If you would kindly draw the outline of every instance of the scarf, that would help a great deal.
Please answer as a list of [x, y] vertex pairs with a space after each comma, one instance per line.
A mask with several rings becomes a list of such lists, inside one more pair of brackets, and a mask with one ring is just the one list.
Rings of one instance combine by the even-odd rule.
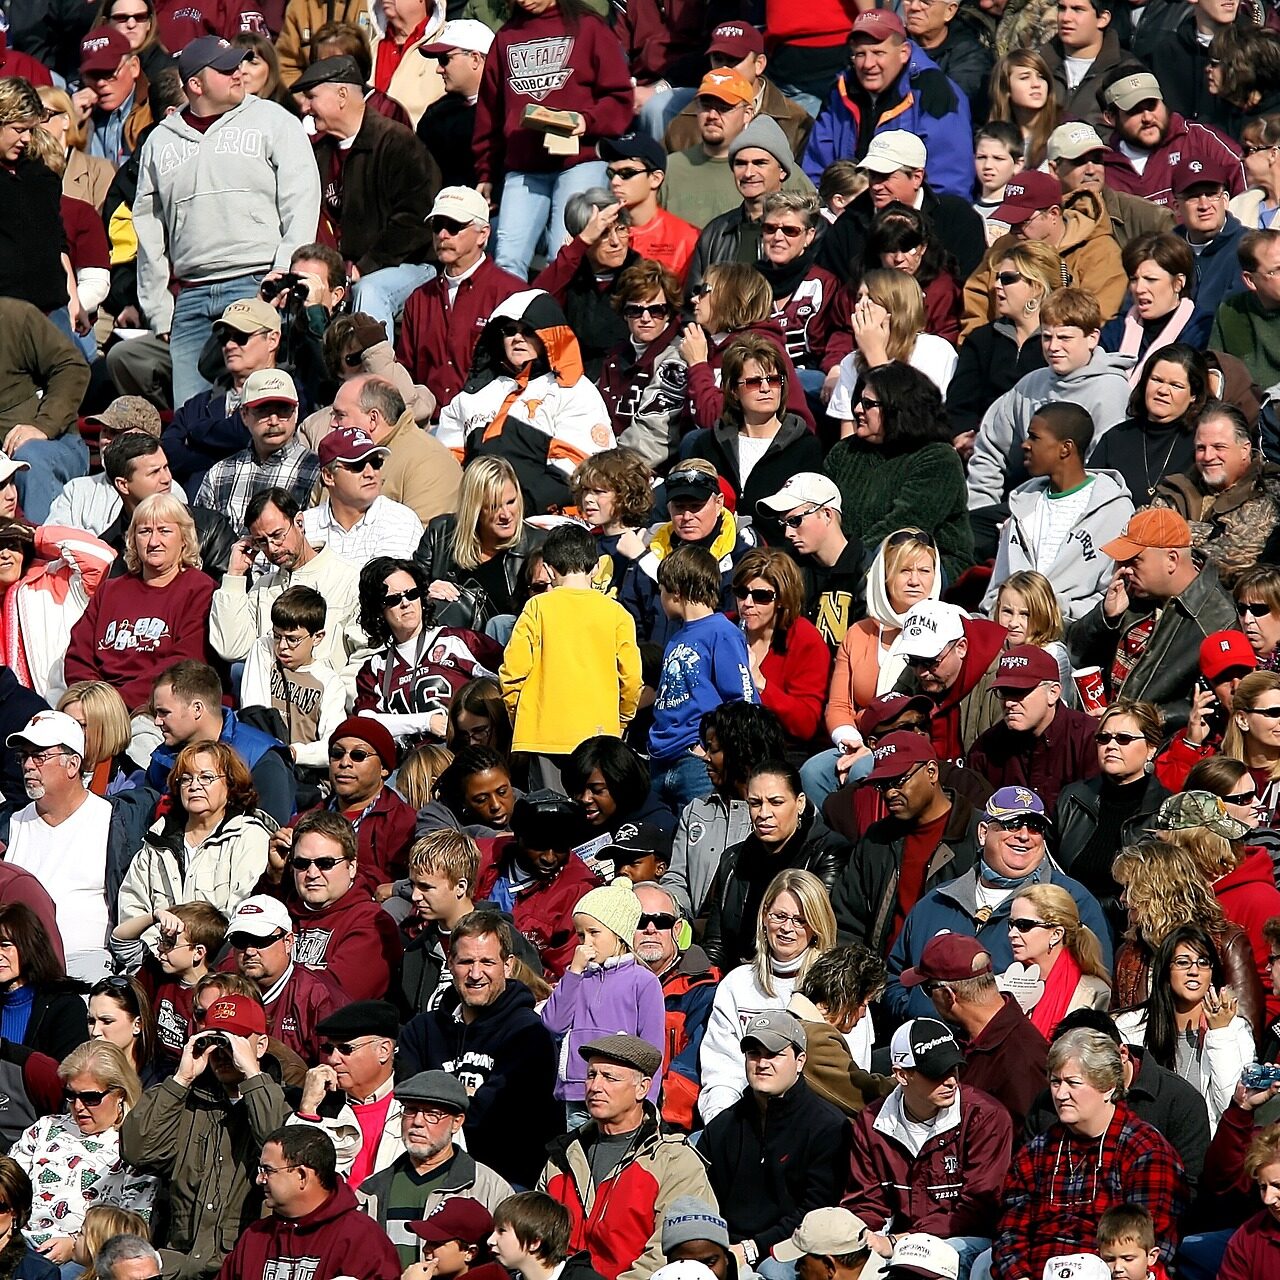
[[[883, 646], [886, 630], [893, 639], [902, 628], [907, 614], [898, 612], [893, 608], [886, 582], [885, 545], [883, 541], [876, 553], [866, 577], [867, 617], [880, 625], [877, 640], [877, 652], [879, 656], [879, 671], [877, 681], [877, 696], [893, 690], [906, 667], [905, 658], [891, 653]], [[942, 575], [940, 564], [935, 572], [933, 586], [928, 598], [934, 601], [940, 597]]]
[[[1131, 307], [1125, 316], [1123, 336], [1118, 354], [1135, 356], [1135, 363], [1126, 376], [1130, 387], [1136, 386], [1141, 377], [1146, 361], [1139, 356], [1143, 351], [1147, 330], [1143, 323], [1137, 316], [1136, 308]], [[1155, 350], [1175, 341], [1190, 319], [1195, 309], [1195, 303], [1190, 298], [1183, 298], [1151, 341], [1144, 347], [1148, 351]]]
[[1045, 979], [1043, 994], [1031, 1012], [1030, 1020], [1047, 1040], [1051, 1040], [1053, 1030], [1066, 1013], [1082, 975], [1082, 970], [1072, 954], [1064, 946], [1063, 951]]
[[763, 257], [754, 265], [769, 283], [776, 307], [785, 304], [801, 283], [812, 266], [816, 255], [818, 244], [816, 238], [814, 243], [794, 260], [783, 264], [775, 264]]
[[980, 863], [978, 870], [979, 880], [990, 887], [995, 888], [1013, 890], [1019, 889], [1024, 886], [1040, 882], [1042, 869], [1045, 864], [1044, 860], [1029, 874], [1020, 878], [1007, 877], [995, 872], [984, 858]]

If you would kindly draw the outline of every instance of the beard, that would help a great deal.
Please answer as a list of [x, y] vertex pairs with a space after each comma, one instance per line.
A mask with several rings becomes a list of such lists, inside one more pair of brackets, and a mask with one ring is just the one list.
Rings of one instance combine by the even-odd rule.
[[408, 1154], [413, 1158], [419, 1160], [432, 1160], [452, 1144], [452, 1134], [433, 1142], [406, 1142], [405, 1147]]

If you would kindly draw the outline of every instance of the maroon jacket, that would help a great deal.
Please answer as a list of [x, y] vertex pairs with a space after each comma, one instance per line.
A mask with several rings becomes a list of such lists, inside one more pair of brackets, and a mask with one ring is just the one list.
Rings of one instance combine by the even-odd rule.
[[273, 1214], [253, 1222], [244, 1230], [222, 1266], [217, 1280], [262, 1280], [282, 1276], [306, 1276], [308, 1280], [332, 1280], [339, 1276], [358, 1276], [365, 1280], [399, 1280], [402, 1270], [397, 1251], [375, 1219], [362, 1212], [346, 1180], [339, 1177], [338, 1186], [322, 1205], [300, 1218], [288, 1221]]
[[965, 1089], [979, 1089], [992, 1096], [1008, 1110], [1014, 1122], [1017, 1139], [1021, 1146], [1026, 1117], [1033, 1109], [1043, 1086], [1049, 1044], [1022, 1011], [1012, 996], [1004, 994], [1004, 1006], [978, 1035], [963, 1045], [966, 1059], [958, 1074]]
[[[579, 941], [573, 929], [573, 909], [582, 896], [603, 882], [577, 856], [571, 855], [556, 877], [514, 897], [511, 912], [517, 928], [538, 950], [548, 980], [558, 981], [568, 967]], [[505, 897], [492, 891], [514, 855], [514, 836], [500, 836], [479, 842], [483, 851], [473, 900], [493, 899], [504, 905]]]
[[22, 868], [4, 861], [0, 861], [0, 903], [17, 902], [28, 906], [39, 920], [46, 933], [53, 951], [60, 964], [66, 966], [62, 941], [56, 918], [56, 906], [44, 886], [34, 875]]
[[1185, 119], [1178, 112], [1171, 112], [1165, 139], [1150, 155], [1141, 175], [1119, 149], [1120, 133], [1114, 133], [1104, 159], [1107, 186], [1119, 191], [1143, 197], [1161, 207], [1171, 207], [1173, 202], [1171, 185], [1174, 167], [1182, 160], [1197, 160], [1214, 168], [1223, 167], [1229, 174], [1230, 195], [1240, 195], [1246, 187], [1238, 146], [1213, 127]]
[[357, 834], [358, 856], [358, 873], [357, 886], [362, 886], [372, 895], [379, 886], [408, 876], [407, 852], [414, 839], [416, 811], [389, 787], [384, 787], [369, 810], [353, 822]]
[[401, 960], [402, 950], [398, 928], [391, 915], [382, 909], [358, 882], [337, 901], [317, 911], [308, 910], [295, 896], [286, 901], [293, 920], [295, 938], [294, 963], [327, 973], [350, 1001], [382, 999], [390, 989]]
[[329, 973], [313, 971], [296, 963], [283, 989], [266, 1008], [269, 1034], [285, 1044], [309, 1064], [321, 1061], [317, 1028], [318, 1023], [349, 1002], [350, 998], [337, 985]]
[[629, 0], [616, 20], [614, 31], [620, 40], [637, 84], [648, 85], [665, 78], [673, 86], [695, 86], [707, 68], [706, 48], [709, 42], [713, 7], [702, 0]]
[[524, 281], [499, 267], [486, 255], [473, 273], [459, 286], [452, 309], [448, 304], [448, 292], [444, 275], [439, 275], [413, 292], [406, 302], [396, 346], [397, 358], [417, 382], [425, 384], [437, 398], [437, 413], [460, 392], [469, 373], [478, 338], [498, 305], [513, 294], [528, 287]]
[[[940, 1236], [969, 1235], [990, 1237], [1000, 1211], [1000, 1194], [1011, 1157], [1012, 1123], [1005, 1106], [981, 1091], [966, 1085], [959, 1089], [959, 1124], [932, 1137], [916, 1158], [892, 1135], [894, 1102], [901, 1090], [869, 1105], [854, 1119], [849, 1192], [841, 1203], [879, 1232], [892, 1217], [895, 1232], [924, 1232]], [[877, 1129], [882, 1112], [887, 1117]]]
[[[843, 307], [836, 307], [837, 299], [848, 293], [836, 277], [824, 268], [812, 265], [792, 292], [784, 297], [776, 297], [770, 319], [784, 331], [787, 352], [793, 363], [826, 369], [832, 367], [825, 358], [835, 334], [834, 328], [837, 317], [843, 316], [846, 330], [850, 322], [851, 312], [846, 299]], [[852, 334], [846, 334], [850, 351], [852, 347]], [[841, 355], [833, 362], [838, 365]]]

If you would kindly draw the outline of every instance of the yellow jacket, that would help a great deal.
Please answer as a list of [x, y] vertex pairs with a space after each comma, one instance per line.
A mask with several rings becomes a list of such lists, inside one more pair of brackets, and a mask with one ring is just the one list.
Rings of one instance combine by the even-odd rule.
[[618, 736], [636, 712], [642, 681], [634, 620], [622, 606], [593, 589], [562, 586], [530, 599], [518, 618], [499, 673], [503, 697], [514, 726], [512, 749], [548, 755], [567, 754], [586, 738], [598, 735]]

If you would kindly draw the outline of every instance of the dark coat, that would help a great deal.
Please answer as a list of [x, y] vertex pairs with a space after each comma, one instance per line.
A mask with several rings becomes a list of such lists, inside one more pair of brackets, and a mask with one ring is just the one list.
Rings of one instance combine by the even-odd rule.
[[[1223, 98], [1209, 93], [1207, 82], [1208, 47], [1199, 43], [1193, 10], [1189, 7], [1177, 26], [1154, 39], [1148, 64], [1157, 76], [1167, 108], [1184, 116], [1224, 130], [1229, 136], [1238, 137], [1240, 122], [1237, 111]], [[1140, 29], [1145, 31], [1145, 16]]]
[[[414, 554], [414, 560], [423, 568], [429, 579], [465, 583], [469, 572], [459, 567], [453, 559], [452, 547], [456, 524], [456, 514], [448, 513], [431, 519]], [[520, 536], [516, 544], [503, 553], [503, 573], [508, 591], [513, 597], [517, 596], [523, 579], [524, 567], [531, 553], [541, 546], [546, 536], [545, 532], [525, 522], [522, 526]]]
[[[1203, 313], [1215, 314], [1223, 301], [1230, 297], [1245, 291], [1237, 249], [1246, 229], [1233, 214], [1228, 213], [1222, 230], [1196, 253], [1196, 275], [1195, 298], [1197, 309]], [[1180, 226], [1174, 230], [1181, 238], [1186, 238], [1185, 228]]]
[[1066, 54], [1059, 38], [1055, 36], [1038, 50], [1050, 69], [1052, 87], [1060, 108], [1060, 118], [1064, 120], [1082, 120], [1100, 129], [1105, 122], [1097, 100], [1097, 90], [1110, 71], [1123, 62], [1131, 60], [1123, 48], [1115, 31], [1109, 28], [1104, 31], [1101, 51], [1086, 72], [1080, 83], [1073, 89], [1069, 88], [1064, 61]]
[[957, 14], [957, 18], [950, 23], [943, 44], [926, 51], [939, 68], [969, 99], [972, 120], [976, 122], [986, 118], [988, 103], [988, 82], [995, 58], [990, 48], [980, 40], [974, 28]]
[[[0, 741], [7, 740], [10, 734], [20, 732], [35, 714], [51, 710], [48, 703], [32, 690], [19, 683], [12, 670], [6, 666], [0, 666]], [[7, 842], [11, 817], [29, 803], [22, 777], [22, 771], [16, 755], [12, 750], [5, 750], [0, 755], [0, 839]]]
[[1045, 367], [1043, 348], [1038, 336], [1030, 337], [1019, 350], [1014, 337], [1012, 324], [1002, 319], [981, 326], [971, 332], [960, 347], [957, 365], [947, 391], [947, 406], [953, 432], [957, 434], [977, 430], [988, 408], [1026, 374]]
[[447, 93], [428, 107], [418, 121], [417, 136], [426, 147], [439, 167], [441, 186], [474, 186], [476, 182], [472, 141], [477, 106], [458, 94]]
[[40, 988], [36, 990], [31, 1015], [21, 1043], [37, 1052], [41, 1052], [60, 1062], [73, 1049], [84, 1042], [86, 1033], [85, 998], [83, 988], [74, 983], [65, 983], [51, 989]]

